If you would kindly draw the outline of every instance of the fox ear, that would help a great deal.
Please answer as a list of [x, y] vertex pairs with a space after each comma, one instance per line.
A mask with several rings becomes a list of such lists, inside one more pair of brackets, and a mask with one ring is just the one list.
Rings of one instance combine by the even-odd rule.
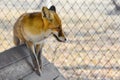
[[49, 19], [47, 20], [52, 20], [52, 14], [47, 7], [43, 7], [42, 10], [42, 15], [43, 17]]
[[42, 16], [45, 17], [49, 17], [50, 15], [50, 13], [47, 7], [43, 7], [42, 10]]
[[56, 9], [54, 5], [53, 5], [48, 9], [53, 11], [56, 12]]

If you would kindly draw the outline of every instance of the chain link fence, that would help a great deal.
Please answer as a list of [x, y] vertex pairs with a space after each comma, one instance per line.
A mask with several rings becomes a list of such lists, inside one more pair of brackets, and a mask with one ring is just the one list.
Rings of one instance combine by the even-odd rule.
[[119, 80], [120, 78], [120, 29], [119, 4], [120, 4], [119, 0], [66, 0], [53, 0], [49, 3], [46, 2], [46, 0], [42, 0], [45, 4], [41, 4], [40, 0], [1, 0], [0, 3], [0, 50], [1, 52], [9, 48], [14, 46], [13, 43], [12, 35], [13, 26], [15, 22], [20, 15], [25, 12], [29, 12], [40, 11], [40, 7], [41, 5], [45, 5], [49, 6], [53, 3], [55, 5], [57, 9], [57, 13], [58, 13], [62, 20], [62, 25], [66, 35], [68, 41], [64, 43], [60, 43], [56, 41], [53, 37], [49, 37], [46, 41], [45, 45], [43, 49], [43, 55], [47, 57], [47, 59], [54, 63], [65, 77], [69, 80]]

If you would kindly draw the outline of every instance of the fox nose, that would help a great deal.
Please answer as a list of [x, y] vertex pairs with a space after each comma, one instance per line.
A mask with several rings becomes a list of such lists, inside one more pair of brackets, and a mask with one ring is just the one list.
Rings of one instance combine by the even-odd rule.
[[62, 42], [66, 42], [67, 41], [66, 37], [64, 37]]
[[67, 41], [66, 37], [65, 40], [66, 41]]

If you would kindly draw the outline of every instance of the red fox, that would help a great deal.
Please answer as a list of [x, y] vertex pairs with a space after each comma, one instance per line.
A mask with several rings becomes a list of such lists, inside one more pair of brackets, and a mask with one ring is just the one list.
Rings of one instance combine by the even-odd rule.
[[61, 42], [65, 42], [66, 40], [65, 36], [62, 30], [62, 25], [61, 20], [56, 12], [56, 10], [55, 6], [52, 5], [49, 9], [47, 7], [43, 7], [41, 12], [27, 13], [22, 14], [15, 23], [14, 25], [13, 32], [13, 37], [14, 43], [16, 46], [22, 44], [24, 44], [25, 43], [30, 52], [33, 64], [34, 64], [34, 68], [37, 74], [40, 75], [41, 73], [42, 68], [41, 53], [43, 45], [43, 40], [47, 38], [48, 36], [53, 35], [57, 40]]

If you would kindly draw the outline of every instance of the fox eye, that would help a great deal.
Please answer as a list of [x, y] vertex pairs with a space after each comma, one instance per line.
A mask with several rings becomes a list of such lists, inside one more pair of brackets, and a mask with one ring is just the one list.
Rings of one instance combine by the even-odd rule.
[[60, 27], [60, 26], [56, 28], [58, 29], [62, 28]]
[[61, 28], [60, 26], [56, 28], [58, 31], [62, 29]]
[[61, 29], [61, 25], [60, 25], [56, 28]]

